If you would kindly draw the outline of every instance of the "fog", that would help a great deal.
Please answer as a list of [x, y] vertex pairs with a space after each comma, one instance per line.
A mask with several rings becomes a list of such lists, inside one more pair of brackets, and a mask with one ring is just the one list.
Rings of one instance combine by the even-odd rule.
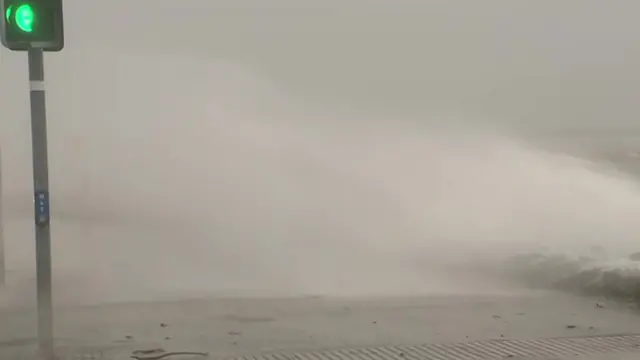
[[[381, 91], [372, 83], [368, 107], [354, 97], [352, 107], [304, 92], [267, 66], [223, 56], [207, 56], [182, 50], [176, 52], [70, 43], [67, 53], [51, 55], [48, 65], [49, 139], [56, 302], [61, 303], [144, 300], [201, 296], [289, 296], [312, 295], [339, 296], [406, 295], [470, 291], [499, 291], [499, 286], [453, 270], [472, 259], [479, 261], [545, 247], [578, 254], [597, 244], [620, 254], [638, 250], [633, 246], [639, 229], [640, 193], [635, 179], [563, 153], [528, 131], [532, 122], [508, 120], [518, 107], [502, 113], [453, 106], [457, 101], [448, 89], [448, 102], [431, 108], [428, 95], [448, 86], [445, 75], [419, 96], [411, 86]], [[2, 71], [4, 97], [2, 131], [6, 257], [12, 284], [10, 297], [19, 303], [31, 298], [34, 269], [28, 107], [23, 54], [5, 54]], [[424, 109], [394, 110], [403, 96], [426, 99]], [[549, 124], [567, 114], [568, 106], [536, 114]], [[388, 109], [378, 111], [381, 95], [395, 93]], [[336, 81], [330, 91], [349, 100], [349, 93]], [[510, 109], [513, 99], [505, 95], [501, 100]], [[598, 77], [621, 76], [603, 70]], [[612, 129], [629, 127], [623, 120]], [[564, 123], [575, 129], [576, 119]], [[385, 75], [391, 68], [380, 68], [376, 70]], [[72, 36], [83, 44], [78, 31]], [[600, 114], [611, 104], [601, 104]], [[493, 107], [495, 99], [482, 104]], [[335, 80], [341, 75], [328, 72]]]

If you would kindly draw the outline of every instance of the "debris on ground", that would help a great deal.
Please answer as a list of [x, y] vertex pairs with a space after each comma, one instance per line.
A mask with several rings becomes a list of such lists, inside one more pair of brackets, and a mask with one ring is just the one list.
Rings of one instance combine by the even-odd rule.
[[134, 350], [133, 353], [135, 355], [146, 355], [163, 353], [167, 352], [164, 349], [160, 348], [152, 348], [154, 349], [138, 350]]
[[[158, 360], [176, 356], [195, 356], [206, 357], [210, 354], [208, 352], [188, 351], [177, 351], [167, 352], [165, 349], [157, 347], [159, 348], [142, 349], [134, 350], [130, 357], [137, 360]], [[160, 327], [164, 328], [168, 327], [168, 323], [160, 323]], [[128, 335], [125, 337], [129, 340], [133, 340], [133, 335]], [[170, 336], [166, 335], [163, 340], [169, 340], [173, 338]]]
[[196, 356], [207, 357], [209, 354], [205, 352], [193, 352], [187, 351], [171, 352], [167, 352], [161, 348], [154, 348], [156, 349], [142, 350], [136, 350], [132, 352], [131, 358], [138, 360], [158, 360], [174, 356]]

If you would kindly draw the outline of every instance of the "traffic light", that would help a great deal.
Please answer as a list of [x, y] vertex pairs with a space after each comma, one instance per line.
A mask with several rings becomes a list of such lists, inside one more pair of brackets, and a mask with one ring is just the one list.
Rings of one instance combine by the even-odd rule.
[[18, 51], [25, 51], [31, 48], [43, 49], [45, 51], [59, 51], [63, 49], [64, 45], [63, 17], [62, 0], [0, 0], [1, 8], [3, 12], [0, 22], [0, 28], [2, 44], [8, 49]]

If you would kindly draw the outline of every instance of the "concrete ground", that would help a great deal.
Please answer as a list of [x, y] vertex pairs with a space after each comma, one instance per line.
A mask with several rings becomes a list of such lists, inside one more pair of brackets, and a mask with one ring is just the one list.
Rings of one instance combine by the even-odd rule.
[[[161, 347], [169, 351], [206, 351], [216, 358], [276, 351], [294, 351], [390, 345], [455, 342], [501, 338], [521, 339], [640, 333], [640, 322], [633, 310], [614, 304], [596, 305], [596, 299], [578, 298], [556, 293], [542, 292], [529, 292], [520, 294], [488, 296], [440, 296], [413, 298], [343, 299], [309, 298], [287, 299], [237, 299], [191, 300], [161, 303], [131, 303], [56, 309], [56, 334], [59, 346], [75, 348], [61, 352], [88, 353], [102, 349], [105, 358], [119, 358], [135, 349]], [[0, 310], [0, 359], [16, 358], [34, 349], [35, 313], [32, 309], [5, 309]]]

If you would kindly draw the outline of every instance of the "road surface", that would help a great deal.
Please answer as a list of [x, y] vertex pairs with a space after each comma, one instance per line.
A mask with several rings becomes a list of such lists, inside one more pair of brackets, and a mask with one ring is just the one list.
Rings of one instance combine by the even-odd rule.
[[[160, 347], [168, 351], [207, 351], [214, 359], [273, 352], [298, 352], [345, 348], [358, 348], [389, 345], [414, 345], [430, 343], [449, 343], [496, 339], [533, 339], [620, 334], [640, 334], [640, 319], [633, 310], [613, 303], [596, 306], [597, 299], [581, 298], [550, 292], [522, 292], [510, 295], [452, 296], [445, 295], [414, 298], [342, 299], [311, 298], [285, 299], [239, 299], [189, 300], [159, 303], [133, 303], [64, 308], [56, 310], [56, 333], [61, 354], [69, 358], [77, 358], [81, 354], [101, 354], [104, 359], [127, 359], [133, 350]], [[0, 359], [17, 359], [34, 350], [35, 318], [33, 309], [3, 308], [0, 313]]]

